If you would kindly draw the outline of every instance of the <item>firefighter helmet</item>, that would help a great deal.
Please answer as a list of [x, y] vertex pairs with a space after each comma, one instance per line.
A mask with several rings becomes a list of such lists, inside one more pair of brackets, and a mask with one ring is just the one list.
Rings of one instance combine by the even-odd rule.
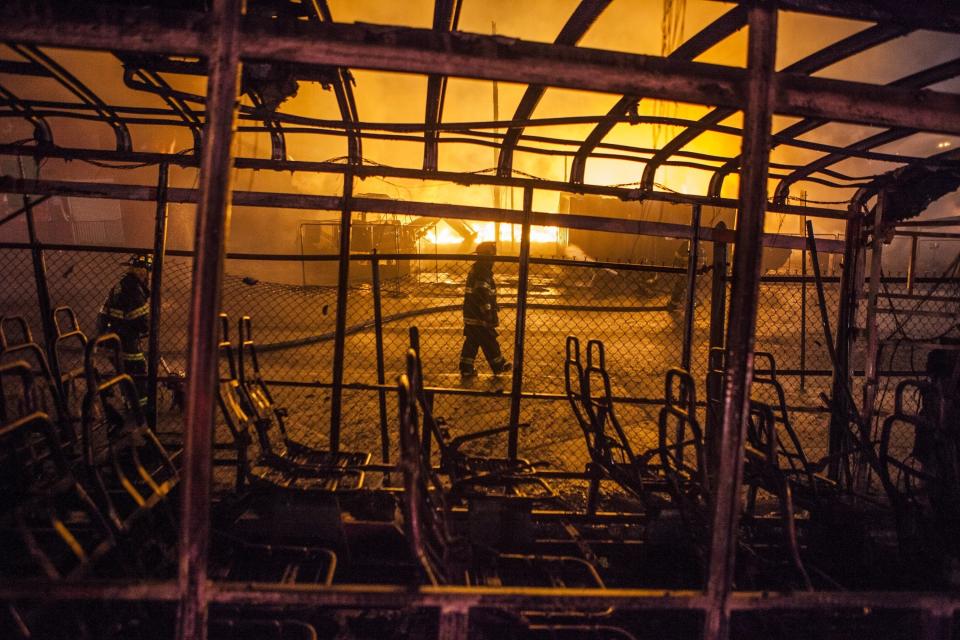
[[481, 255], [495, 256], [497, 252], [496, 242], [490, 241], [486, 241], [478, 244], [474, 253]]
[[144, 269], [148, 271], [152, 271], [153, 265], [153, 255], [148, 253], [146, 254], [131, 254], [127, 261], [122, 264], [135, 268]]

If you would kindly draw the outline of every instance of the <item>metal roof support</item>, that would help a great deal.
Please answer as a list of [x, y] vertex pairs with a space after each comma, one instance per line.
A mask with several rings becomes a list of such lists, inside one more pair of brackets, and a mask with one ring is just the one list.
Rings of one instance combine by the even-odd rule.
[[[729, 615], [727, 603], [732, 585], [739, 514], [740, 489], [743, 469], [743, 436], [749, 415], [750, 390], [753, 374], [753, 354], [762, 251], [734, 251], [732, 282], [726, 338], [726, 368], [722, 424], [718, 439], [719, 462], [716, 471], [716, 485], [712, 487], [711, 539], [706, 594], [711, 603], [704, 620], [704, 640], [726, 640], [729, 636]], [[740, 194], [736, 241], [740, 247], [759, 247], [763, 233], [766, 199], [768, 150], [773, 109], [774, 69], [776, 55], [777, 11], [773, 3], [758, 2], [749, 8], [748, 75], [742, 153], [745, 160]]]
[[183, 471], [179, 547], [179, 583], [178, 638], [182, 640], [205, 639], [206, 635], [208, 584], [207, 574], [212, 476], [212, 452], [218, 368], [217, 329], [226, 237], [231, 211], [232, 141], [238, 101], [241, 65], [239, 59], [240, 22], [243, 0], [214, 0], [210, 38], [212, 44], [207, 91], [208, 113], [202, 149], [199, 195], [195, 228], [195, 251], [189, 321], [189, 343]]
[[[435, 128], [441, 123], [446, 86], [446, 76], [433, 74], [428, 77], [426, 98], [424, 140], [424, 152], [423, 167], [424, 171], [436, 171], [438, 167], [438, 145], [439, 131]], [[434, 8], [433, 23], [433, 29], [440, 32], [447, 32], [455, 30], [458, 22], [461, 4], [459, 0], [436, 0]]]
[[[337, 71], [338, 82], [333, 83], [333, 89], [343, 121], [351, 125], [356, 125], [360, 120], [352, 88], [353, 79], [348, 68], [340, 66]], [[350, 164], [359, 165], [363, 164], [361, 135], [359, 127], [351, 126], [348, 129], [348, 156]], [[310, 0], [315, 14], [323, 22], [332, 23], [333, 19], [327, 0]]]
[[[896, 26], [874, 26], [854, 34], [808, 56], [786, 67], [781, 73], [788, 74], [809, 74], [827, 67], [850, 56], [905, 34], [906, 29]], [[656, 171], [665, 160], [703, 133], [703, 127], [716, 125], [736, 113], [736, 109], [717, 108], [702, 117], [700, 121], [700, 127], [689, 127], [665, 144], [663, 148], [652, 157], [645, 167], [641, 181], [644, 189], [649, 190], [653, 188]]]
[[[158, 72], [144, 68], [138, 65], [131, 59], [125, 59], [121, 55], [120, 59], [124, 65], [124, 83], [129, 87], [136, 90], [146, 90], [161, 97], [189, 128], [193, 137], [195, 154], [200, 154], [202, 138], [202, 128], [203, 124], [187, 103], [164, 79]], [[135, 80], [135, 76], [139, 77], [139, 81]]]
[[14, 51], [36, 65], [44, 69], [47, 75], [55, 80], [85, 103], [93, 106], [101, 117], [113, 130], [115, 135], [117, 150], [122, 151], [131, 151], [132, 145], [129, 131], [121, 117], [98, 96], [71, 73], [35, 46], [11, 43], [7, 45]]
[[[462, 77], [545, 85], [600, 92], [637, 95], [741, 109], [747, 72], [738, 68], [616, 52], [459, 33], [436, 34], [431, 30], [358, 24], [296, 22], [277, 25], [277, 21], [245, 20], [240, 48], [243, 58], [426, 74], [436, 73]], [[180, 55], [201, 55], [207, 44], [201, 30], [202, 14], [180, 13], [159, 23], [156, 16], [136, 9], [109, 9], [85, 4], [67, 17], [60, 16], [46, 1], [9, 0], [0, 5], [0, 39], [68, 47], [155, 52]], [[916, 92], [856, 82], [778, 74], [774, 77], [774, 108], [778, 114], [826, 118], [875, 126], [906, 127], [950, 134], [960, 133], [960, 96], [943, 92]], [[128, 27], [137, 23], [135, 32]]]
[[[790, 186], [795, 183], [806, 178], [813, 173], [824, 169], [849, 157], [844, 151], [863, 152], [904, 138], [918, 132], [915, 128], [897, 127], [874, 135], [851, 144], [840, 150], [829, 153], [799, 168], [779, 182], [775, 191], [774, 202], [786, 202], [789, 197]], [[904, 89], [918, 89], [960, 76], [960, 57], [894, 81], [889, 86]], [[828, 122], [823, 120], [806, 119], [787, 128], [799, 131], [790, 135], [799, 135]], [[712, 186], [710, 193], [713, 194]]]
[[960, 7], [949, 0], [916, 0], [906, 3], [889, 0], [879, 2], [875, 0], [779, 0], [778, 6], [781, 10], [802, 12], [826, 16], [878, 22], [891, 22], [915, 29], [960, 33]]
[[[353, 212], [381, 213], [441, 218], [449, 220], [479, 220], [522, 225], [522, 213], [511, 209], [415, 201], [402, 201], [377, 198], [353, 198], [352, 207]], [[531, 220], [532, 225], [666, 237], [678, 239], [693, 237], [690, 225], [575, 214], [560, 214], [534, 211]], [[81, 182], [20, 180], [0, 176], [0, 192], [143, 201], [155, 201], [157, 193], [156, 187]], [[320, 196], [271, 192], [233, 191], [234, 206], [264, 207], [274, 209], [338, 210], [342, 208], [342, 198], [335, 196]], [[804, 239], [780, 234], [764, 234], [761, 239], [764, 246], [798, 249], [805, 247]], [[197, 203], [198, 193], [195, 189], [169, 188], [168, 201], [172, 203]], [[735, 242], [734, 231], [703, 228], [700, 240], [710, 242]], [[843, 241], [819, 238], [817, 245], [821, 252], [839, 252], [843, 250]], [[703, 199], [668, 200], [667, 201], [704, 204]], [[538, 188], [539, 182], [529, 181], [518, 186]]]
[[[775, 134], [772, 148], [784, 144], [788, 144], [799, 136], [828, 123], [825, 119], [807, 118], [788, 126]], [[911, 76], [894, 82], [890, 86], [898, 86], [902, 88], [919, 88], [950, 77], [941, 68], [945, 65], [939, 65], [914, 75], [918, 76], [914, 82], [908, 81]], [[737, 156], [718, 168], [711, 179], [707, 194], [719, 196], [722, 191], [723, 183], [727, 175], [739, 167], [741, 157]], [[898, 27], [883, 27], [877, 26], [855, 34], [851, 38], [870, 31], [884, 29], [894, 29]], [[921, 83], [921, 74], [930, 81]]]
[[[686, 41], [667, 57], [679, 60], [692, 60], [706, 51], [744, 26], [746, 19], [746, 9], [738, 5]], [[621, 98], [608, 112], [605, 117], [587, 136], [578, 150], [571, 165], [570, 183], [582, 184], [584, 180], [586, 162], [593, 151], [613, 128], [634, 105], [639, 103], [642, 97], [628, 95]]]
[[[558, 45], [575, 45], [583, 36], [609, 4], [611, 0], [582, 0], [553, 42]], [[502, 143], [497, 170], [499, 175], [508, 176], [512, 175], [513, 154], [523, 133], [523, 126], [512, 126], [508, 130]], [[513, 121], [529, 119], [546, 90], [546, 86], [530, 84], [522, 96], [513, 117]]]
[[0, 84], [0, 95], [8, 104], [12, 111], [19, 113], [34, 127], [34, 138], [39, 145], [53, 144], [53, 136], [49, 125], [43, 117], [38, 117], [29, 103], [22, 100], [11, 91]]

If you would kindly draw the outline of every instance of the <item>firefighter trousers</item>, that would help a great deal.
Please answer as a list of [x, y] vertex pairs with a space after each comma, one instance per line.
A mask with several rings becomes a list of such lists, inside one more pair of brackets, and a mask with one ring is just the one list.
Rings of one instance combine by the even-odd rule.
[[482, 349], [484, 355], [494, 373], [498, 373], [502, 371], [506, 362], [501, 353], [500, 346], [497, 339], [497, 333], [495, 329], [487, 327], [474, 325], [465, 325], [464, 330], [465, 337], [461, 353], [460, 366], [460, 373], [471, 373], [475, 371], [474, 365], [478, 351]]

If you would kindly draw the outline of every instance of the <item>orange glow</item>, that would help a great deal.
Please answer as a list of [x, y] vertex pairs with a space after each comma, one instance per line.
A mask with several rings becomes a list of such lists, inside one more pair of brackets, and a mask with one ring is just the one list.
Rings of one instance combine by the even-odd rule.
[[[459, 245], [465, 240], [451, 227], [441, 220], [426, 236], [427, 240], [437, 246], [450, 245]], [[557, 243], [559, 236], [559, 228], [551, 226], [531, 226], [530, 237], [532, 243]], [[476, 242], [491, 241], [495, 239], [496, 224], [492, 222], [473, 222], [469, 225], [477, 231]], [[518, 244], [521, 237], [521, 225], [500, 224], [500, 242], [509, 242], [514, 239]]]

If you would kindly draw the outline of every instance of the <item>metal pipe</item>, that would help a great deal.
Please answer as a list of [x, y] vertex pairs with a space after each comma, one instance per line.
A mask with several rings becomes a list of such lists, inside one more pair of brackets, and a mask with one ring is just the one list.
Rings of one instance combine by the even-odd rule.
[[177, 630], [179, 640], [203, 640], [206, 636], [208, 583], [207, 573], [212, 477], [212, 437], [216, 407], [215, 391], [218, 372], [218, 319], [226, 237], [230, 219], [233, 140], [241, 66], [239, 59], [239, 35], [243, 0], [215, 0], [207, 37], [211, 45], [207, 91], [209, 112], [204, 134], [200, 179], [200, 192], [195, 225], [195, 252], [189, 322], [189, 350], [182, 480], [178, 578], [180, 591]]
[[[384, 357], [381, 276], [379, 257], [375, 248], [371, 256], [372, 287], [377, 375], [377, 381], [379, 385], [385, 385], [385, 368]], [[383, 463], [389, 463], [389, 437], [387, 416], [386, 389], [380, 389], [378, 393], [381, 442], [381, 458]]]
[[[801, 316], [800, 323], [801, 327], [800, 338], [800, 373], [799, 384], [801, 391], [805, 391], [806, 373], [806, 351], [807, 345], [806, 338], [807, 286], [807, 251], [805, 247], [801, 252]], [[801, 218], [801, 234], [805, 234], [805, 218]]]
[[[727, 244], [723, 242], [715, 242], [713, 248], [713, 258], [711, 288], [711, 314], [709, 336], [709, 349], [723, 348], [724, 344], [726, 301]], [[719, 440], [717, 436], [720, 431], [722, 418], [714, 406], [707, 406], [707, 428], [705, 432], [705, 446], [707, 453], [707, 469], [713, 479], [719, 460]], [[708, 390], [709, 397], [718, 398], [722, 392], [722, 380], [711, 379], [712, 388]], [[716, 224], [716, 229], [725, 231], [726, 225], [722, 221]]]
[[[244, 23], [243, 56], [260, 60], [426, 74], [437, 73], [477, 79], [540, 84], [568, 88], [741, 108], [750, 101], [744, 88], [749, 82], [749, 70], [635, 54], [562, 46], [474, 34], [438, 33], [425, 29], [355, 24], [313, 24], [305, 28], [280, 32], [274, 20], [252, 20]], [[30, 44], [194, 56], [205, 54], [210, 43], [200, 27], [207, 16], [200, 12], [184, 12], [174, 24], [116, 7], [86, 10], [66, 16], [55, 12], [48, 2], [8, 0], [0, 5], [0, 39]], [[771, 82], [777, 113], [840, 120], [875, 126], [906, 127], [949, 134], [960, 133], [960, 96], [927, 90], [918, 102], [915, 91], [861, 83], [780, 73]]]
[[696, 293], [696, 273], [699, 260], [699, 245], [700, 233], [701, 205], [697, 204], [692, 206], [691, 231], [691, 238], [689, 242], [688, 261], [686, 279], [686, 289], [681, 366], [685, 371], [690, 371], [691, 363], [692, 347], [694, 324], [694, 312]]
[[148, 403], [146, 417], [151, 428], [156, 430], [158, 418], [158, 372], [160, 357], [160, 323], [162, 307], [162, 280], [167, 234], [167, 220], [168, 216], [167, 193], [169, 166], [162, 162], [158, 167], [158, 182], [153, 251], [154, 253], [153, 268], [151, 275], [150, 321], [148, 344], [148, 366], [147, 373]]
[[[858, 294], [857, 279], [860, 250], [859, 245], [862, 227], [862, 218], [857, 214], [846, 222], [845, 235], [845, 248], [839, 290], [839, 303], [836, 340], [834, 350], [836, 356], [833, 362], [832, 403], [832, 412], [829, 433], [829, 446], [828, 453], [831, 457], [827, 469], [827, 475], [831, 480], [838, 481], [840, 477], [841, 461], [838, 455], [843, 448], [843, 441], [848, 430], [850, 412], [848, 387], [850, 379], [850, 338], [855, 320]], [[808, 221], [808, 228], [812, 230], [812, 225]]]
[[53, 196], [47, 195], [36, 199], [29, 204], [19, 208], [0, 219], [0, 226], [1, 226], [25, 213], [29, 207], [36, 206], [47, 200]]
[[470, 607], [468, 607], [454, 605], [441, 607], [437, 635], [438, 640], [466, 640], [469, 636], [469, 619]]
[[332, 380], [329, 447], [331, 452], [335, 454], [339, 452], [342, 409], [343, 378], [349, 279], [350, 249], [353, 195], [353, 174], [348, 172], [344, 174], [343, 193], [340, 226], [340, 234], [334, 348]]
[[907, 295], [913, 295], [917, 255], [919, 237], [914, 234], [911, 238], [911, 248], [907, 272]]
[[513, 371], [508, 442], [508, 457], [514, 460], [517, 456], [519, 424], [522, 386], [524, 351], [526, 314], [528, 287], [531, 219], [533, 190], [529, 186], [523, 190], [523, 212], [519, 261], [515, 330]]
[[[23, 210], [25, 214], [37, 295], [42, 329], [44, 337], [44, 349], [57, 394], [58, 401], [66, 397], [55, 349], [57, 331], [53, 315], [50, 299], [44, 254], [37, 235], [35, 221], [33, 214], [33, 205], [28, 196], [24, 195], [23, 200]], [[18, 157], [18, 163], [21, 175], [25, 175], [22, 163]]]
[[[877, 304], [880, 288], [880, 281], [882, 270], [883, 236], [884, 231], [883, 216], [886, 209], [887, 194], [886, 189], [881, 189], [878, 193], [872, 229], [872, 236], [869, 286], [867, 299], [866, 320], [867, 341], [864, 366], [865, 376], [862, 392], [862, 415], [864, 428], [872, 431], [875, 412], [875, 403], [879, 379], [877, 373], [880, 347], [877, 314]], [[866, 469], [861, 465], [854, 477], [858, 483], [865, 481], [866, 477], [861, 475]]]
[[[383, 213], [474, 220], [496, 221], [513, 224], [520, 224], [520, 212], [511, 209], [372, 198], [356, 198], [352, 209], [358, 212]], [[23, 180], [0, 176], [0, 192], [148, 201], [156, 200], [156, 188], [142, 185], [109, 184], [75, 181], [39, 180]], [[595, 216], [541, 212], [534, 212], [531, 224], [625, 233], [638, 233], [676, 238], [688, 238], [690, 231], [688, 225]], [[340, 197], [275, 192], [235, 191], [232, 203], [237, 206], [260, 206], [285, 209], [339, 210], [342, 206]], [[666, 193], [647, 193], [645, 200], [727, 207], [736, 206], [733, 200]], [[786, 205], [777, 207], [771, 206], [770, 211], [846, 220], [847, 213], [826, 209], [804, 208]], [[198, 194], [195, 189], [169, 188], [168, 201], [172, 203], [196, 203]], [[764, 235], [764, 245], [787, 248], [800, 248], [803, 244], [792, 236]], [[451, 182], [484, 184], [469, 174], [450, 174]], [[638, 192], [620, 189], [604, 193], [628, 200], [635, 200]], [[836, 252], [842, 251], [842, 243], [830, 240], [819, 240], [825, 252], [836, 246]], [[520, 186], [540, 189], [539, 181], [522, 178]], [[376, 172], [363, 172], [369, 175], [392, 175], [397, 172], [380, 169]], [[703, 229], [702, 240], [714, 240], [711, 229]], [[734, 241], [734, 232], [728, 232], [728, 241]], [[338, 170], [317, 173], [342, 173]], [[434, 175], [426, 174], [432, 181]]]
[[704, 618], [704, 640], [725, 640], [729, 635], [729, 613], [725, 606], [731, 588], [736, 545], [743, 460], [742, 440], [749, 412], [750, 390], [753, 374], [753, 354], [762, 252], [755, 249], [760, 246], [765, 217], [770, 137], [774, 88], [774, 67], [776, 55], [777, 9], [765, 2], [751, 5], [748, 11], [748, 80], [746, 88], [747, 102], [744, 112], [744, 133], [742, 146], [743, 170], [739, 199], [740, 205], [736, 234], [739, 250], [735, 252], [726, 343], [726, 369], [722, 428], [719, 434], [719, 459], [716, 476], [716, 487], [712, 503], [709, 567], [706, 593], [712, 604]]

